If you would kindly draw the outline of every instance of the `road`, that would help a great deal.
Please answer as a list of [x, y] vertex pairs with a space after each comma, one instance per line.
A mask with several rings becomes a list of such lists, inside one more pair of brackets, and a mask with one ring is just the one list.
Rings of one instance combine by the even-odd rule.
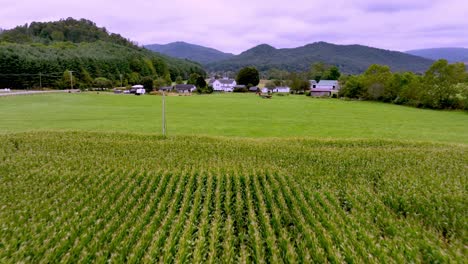
[[16, 90], [10, 92], [6, 92], [0, 91], [0, 96], [5, 96], [22, 95], [41, 94], [44, 93], [57, 93], [64, 92], [68, 93], [69, 91], [74, 92], [80, 91], [76, 89], [72, 90], [67, 89], [69, 90], [48, 90], [44, 91], [30, 90], [26, 90], [22, 91]]

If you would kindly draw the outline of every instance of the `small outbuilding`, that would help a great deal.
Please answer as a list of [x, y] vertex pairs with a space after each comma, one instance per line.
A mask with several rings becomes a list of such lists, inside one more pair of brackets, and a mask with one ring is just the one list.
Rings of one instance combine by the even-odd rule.
[[274, 88], [273, 87], [272, 92], [277, 93], [289, 93], [290, 91], [290, 87], [284, 86], [278, 86]]
[[145, 90], [143, 85], [133, 85], [131, 91], [134, 90], [136, 95], [142, 95], [146, 93], [146, 90]]

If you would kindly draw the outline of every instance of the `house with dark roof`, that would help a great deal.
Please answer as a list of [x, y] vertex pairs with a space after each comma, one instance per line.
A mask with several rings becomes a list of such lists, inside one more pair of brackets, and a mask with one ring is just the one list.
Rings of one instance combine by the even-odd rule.
[[161, 87], [160, 86], [159, 91], [162, 91], [169, 92], [173, 90], [173, 87], [171, 86], [163, 86], [165, 87]]
[[178, 93], [190, 93], [195, 91], [196, 90], [196, 86], [195, 85], [187, 84], [178, 84], [174, 86], [174, 90]]
[[215, 91], [232, 92], [237, 83], [234, 79], [224, 78], [222, 79], [218, 79], [212, 82], [214, 83], [212, 83], [213, 91]]
[[259, 87], [255, 86], [253, 86], [249, 88], [249, 92], [253, 92], [256, 93], [260, 91]]
[[324, 96], [331, 96], [334, 94], [338, 93], [338, 92], [340, 88], [339, 82], [336, 80], [320, 80], [318, 83], [314, 81], [311, 81], [311, 87], [310, 92], [311, 90], [311, 96], [321, 97]]

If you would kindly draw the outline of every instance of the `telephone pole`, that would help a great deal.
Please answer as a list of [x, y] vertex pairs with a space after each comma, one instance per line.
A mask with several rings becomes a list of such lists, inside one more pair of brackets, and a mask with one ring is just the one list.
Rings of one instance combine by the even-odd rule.
[[162, 131], [163, 137], [166, 137], [166, 127], [165, 110], [165, 93], [163, 90], [162, 105]]
[[70, 77], [71, 90], [73, 90], [73, 74], [72, 76], [73, 71], [69, 71]]

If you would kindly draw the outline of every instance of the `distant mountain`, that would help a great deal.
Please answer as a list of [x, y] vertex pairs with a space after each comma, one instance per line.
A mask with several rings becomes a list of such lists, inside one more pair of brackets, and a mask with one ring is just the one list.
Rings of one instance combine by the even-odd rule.
[[167, 44], [163, 45], [157, 44], [146, 45], [145, 47], [150, 50], [164, 54], [170, 56], [183, 59], [187, 59], [204, 64], [218, 61], [230, 58], [235, 55], [229, 53], [225, 53], [215, 49], [192, 44], [184, 42], [174, 42]]
[[252, 65], [257, 67], [261, 71], [266, 71], [270, 69], [275, 68], [293, 71], [304, 71], [310, 69], [311, 64], [318, 62], [323, 62], [330, 65], [335, 65], [339, 67], [342, 72], [353, 74], [361, 73], [367, 69], [371, 64], [379, 64], [388, 65], [394, 71], [404, 71], [423, 72], [428, 69], [433, 62], [432, 60], [400, 52], [385, 50], [359, 45], [337, 45], [324, 42], [319, 42], [296, 48], [282, 49], [278, 49], [266, 44], [259, 45], [240, 54], [224, 60], [207, 64], [206, 69], [213, 71], [236, 71], [243, 67]]
[[446, 59], [450, 62], [463, 62], [468, 63], [468, 49], [466, 48], [432, 48], [430, 49], [423, 49], [406, 51], [406, 53], [426, 58], [434, 60], [442, 59]]

